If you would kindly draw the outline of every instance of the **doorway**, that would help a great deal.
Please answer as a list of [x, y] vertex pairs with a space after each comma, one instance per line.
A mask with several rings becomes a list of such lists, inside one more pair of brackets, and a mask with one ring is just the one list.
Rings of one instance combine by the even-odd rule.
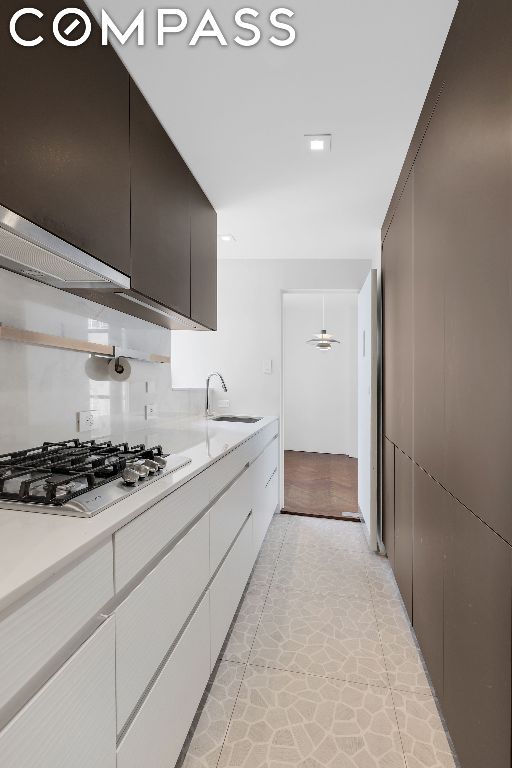
[[[353, 291], [303, 292], [283, 293], [283, 405], [284, 495], [283, 513], [359, 521], [357, 494], [358, 473], [357, 448], [357, 293]], [[328, 334], [324, 339], [319, 336], [324, 329]]]
[[[372, 270], [361, 291], [344, 290], [284, 291], [282, 297], [282, 513], [364, 522], [368, 530], [371, 546], [376, 547], [377, 438], [376, 319], [376, 274]], [[321, 338], [321, 331], [326, 331], [331, 338]], [[330, 342], [326, 349], [323, 341]]]

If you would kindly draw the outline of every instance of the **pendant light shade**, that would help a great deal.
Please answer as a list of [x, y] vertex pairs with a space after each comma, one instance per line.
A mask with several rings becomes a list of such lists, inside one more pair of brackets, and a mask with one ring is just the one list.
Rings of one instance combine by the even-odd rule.
[[305, 343], [313, 345], [318, 349], [322, 351], [329, 351], [333, 349], [333, 344], [338, 344], [342, 343], [330, 334], [328, 334], [325, 328], [325, 298], [323, 295], [322, 300], [322, 327], [323, 329], [320, 334], [316, 334]]

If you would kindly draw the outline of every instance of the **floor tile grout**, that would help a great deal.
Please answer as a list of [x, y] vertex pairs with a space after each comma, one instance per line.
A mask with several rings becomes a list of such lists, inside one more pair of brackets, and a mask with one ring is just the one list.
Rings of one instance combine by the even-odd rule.
[[[215, 764], [215, 768], [219, 765], [231, 724], [245, 676], [249, 664], [249, 660], [255, 640], [258, 629], [260, 625], [263, 612], [269, 593], [273, 578], [284, 542], [289, 522], [287, 521], [286, 527], [279, 550], [269, 583], [268, 589], [266, 590], [265, 597], [257, 626], [249, 652], [247, 656], [247, 660], [243, 666], [243, 671], [231, 712], [225, 731], [220, 749], [218, 758]], [[250, 578], [248, 585], [250, 589]], [[257, 558], [255, 565], [255, 567], [258, 561]]]
[[407, 768], [408, 763], [398, 717], [395, 700], [391, 686], [391, 680], [389, 670], [389, 666], [386, 659], [382, 637], [381, 629], [377, 614], [375, 607], [373, 588], [369, 577], [368, 570], [366, 570], [366, 576], [370, 593], [370, 599], [379, 637], [380, 644], [388, 681], [388, 687], [390, 691], [392, 704], [396, 725], [404, 762], [406, 767]]
[[[404, 768], [412, 768], [410, 754], [408, 759], [404, 737], [408, 737], [408, 726], [404, 729], [404, 723], [400, 724], [407, 711], [402, 712], [406, 700], [424, 701], [426, 705], [433, 701], [438, 710], [436, 701], [429, 677], [427, 680], [430, 690], [415, 691], [392, 683], [390, 660], [386, 655], [383, 631], [386, 627], [386, 621], [377, 609], [382, 596], [382, 607], [388, 600], [392, 606], [395, 597], [382, 595], [377, 588], [381, 584], [372, 580], [372, 572], [381, 577], [384, 594], [387, 589], [386, 578], [388, 574], [385, 567], [381, 570], [374, 570], [366, 540], [361, 548], [337, 550], [342, 558], [344, 553], [360, 556], [361, 568], [361, 577], [364, 581], [365, 590], [363, 595], [345, 594], [332, 590], [310, 590], [279, 582], [278, 568], [284, 557], [300, 557], [300, 552], [290, 551], [287, 546], [290, 542], [289, 534], [294, 527], [288, 519], [281, 529], [277, 529], [278, 535], [267, 542], [266, 552], [262, 552], [264, 560], [268, 555], [269, 561], [263, 563], [258, 556], [231, 629], [234, 629], [238, 615], [251, 588], [251, 582], [255, 571], [259, 563], [263, 565], [262, 572], [263, 577], [262, 582], [255, 585], [255, 603], [257, 607], [253, 610], [252, 604], [248, 604], [246, 631], [242, 621], [240, 658], [226, 658], [222, 656], [218, 666], [224, 662], [237, 665], [240, 671], [235, 673], [235, 679], [240, 674], [239, 684], [234, 686], [235, 690], [221, 743], [215, 748], [219, 750], [217, 759], [209, 764], [214, 768], [219, 768], [224, 754], [229, 761], [229, 751], [226, 746], [233, 741], [234, 735], [228, 740], [233, 722], [237, 722], [242, 716], [244, 702], [242, 691], [245, 680], [250, 689], [251, 684], [249, 672], [261, 671], [262, 675], [266, 671], [276, 673], [281, 672], [298, 678], [323, 680], [334, 684], [341, 683], [355, 686], [361, 690], [374, 691], [377, 695], [386, 696], [389, 719], [394, 722], [393, 731], [396, 727], [396, 757], [400, 757], [400, 749]], [[270, 595], [273, 589], [279, 602], [279, 593], [293, 592], [310, 596], [314, 603], [331, 596], [347, 603], [359, 601], [366, 604], [370, 610], [367, 622], [372, 642], [371, 648], [379, 647], [382, 663], [378, 660], [379, 653], [376, 648], [369, 651], [371, 659], [375, 654], [375, 663], [383, 664], [383, 682], [356, 679], [350, 674], [318, 674], [314, 672], [291, 669], [285, 664], [266, 662], [264, 653], [263, 660], [258, 660], [258, 654], [254, 654], [256, 661], [251, 661], [267, 607], [272, 615]], [[410, 635], [424, 669], [424, 662], [413, 631]], [[336, 603], [328, 605], [330, 610], [336, 611]], [[398, 707], [400, 700], [401, 696], [403, 704], [399, 714]], [[373, 624], [378, 636], [373, 640]], [[235, 716], [240, 701], [242, 710]], [[321, 552], [322, 540], [316, 545]], [[297, 568], [300, 575], [300, 561], [297, 561]], [[247, 645], [243, 642], [244, 632], [247, 639]], [[302, 548], [307, 553], [307, 541]], [[397, 592], [397, 605], [400, 605], [400, 599]], [[355, 621], [359, 621], [357, 610]], [[408, 654], [408, 646], [404, 645], [405, 649]], [[399, 674], [397, 666], [395, 677]], [[397, 642], [401, 639], [397, 633]], [[406, 610], [402, 603], [401, 610]], [[256, 620], [253, 625], [251, 618]], [[397, 622], [398, 631], [401, 627]], [[262, 636], [261, 643], [266, 639]], [[312, 534], [316, 529], [312, 527]], [[334, 613], [333, 620], [337, 617]]]

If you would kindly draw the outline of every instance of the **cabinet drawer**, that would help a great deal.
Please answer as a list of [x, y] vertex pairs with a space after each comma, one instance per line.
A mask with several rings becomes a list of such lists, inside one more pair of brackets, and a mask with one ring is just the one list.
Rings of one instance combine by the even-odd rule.
[[250, 460], [252, 461], [259, 455], [272, 439], [278, 435], [279, 422], [275, 420], [264, 428], [251, 439]]
[[116, 555], [115, 560], [115, 587], [117, 592], [123, 587], [179, 534], [209, 503], [209, 470], [200, 474], [149, 509], [117, 532], [114, 537]]
[[237, 540], [210, 587], [211, 637], [211, 663], [213, 669], [240, 600], [253, 565], [252, 550], [252, 515], [247, 521]]
[[256, 503], [253, 512], [253, 548], [254, 560], [259, 552], [278, 503], [278, 474], [276, 470], [270, 480], [264, 488], [259, 491]]
[[248, 463], [249, 459], [248, 454], [248, 444], [244, 443], [229, 453], [210, 467], [208, 473], [210, 499], [214, 499], [236, 477], [241, 473]]
[[187, 534], [116, 610], [116, 667], [118, 732], [122, 728], [178, 634], [209, 580], [209, 522], [207, 513]]
[[0, 709], [34, 677], [82, 628], [96, 616], [101, 609], [113, 596], [113, 564], [112, 545], [110, 541], [15, 610], [0, 621]]
[[115, 705], [115, 677], [114, 621], [110, 619], [87, 641], [5, 728], [0, 734], [0, 765], [5, 768], [115, 768], [116, 762]]
[[249, 472], [245, 471], [239, 478], [219, 499], [210, 510], [210, 572], [213, 574], [251, 511], [252, 505], [251, 486]]
[[279, 447], [278, 440], [274, 439], [268, 446], [263, 453], [263, 461], [264, 481], [266, 485], [278, 466], [279, 462]]
[[197, 709], [210, 675], [210, 655], [209, 640], [210, 632], [208, 594], [206, 594], [187, 628], [167, 662], [136, 717], [119, 746], [117, 754], [117, 768], [140, 768], [146, 766], [153, 768], [169, 768], [175, 764]]

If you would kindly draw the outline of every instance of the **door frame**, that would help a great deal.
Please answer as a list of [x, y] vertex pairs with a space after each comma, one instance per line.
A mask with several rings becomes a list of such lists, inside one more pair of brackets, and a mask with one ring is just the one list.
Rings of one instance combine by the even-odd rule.
[[279, 417], [280, 421], [279, 474], [279, 511], [283, 510], [284, 502], [284, 453], [285, 419], [284, 415], [285, 383], [284, 357], [285, 355], [285, 326], [284, 322], [285, 302], [284, 296], [288, 294], [315, 294], [319, 295], [336, 294], [352, 294], [359, 295], [360, 290], [352, 288], [348, 289], [337, 288], [335, 289], [316, 289], [280, 289], [281, 317], [280, 344], [281, 347], [280, 358], [280, 406]]

